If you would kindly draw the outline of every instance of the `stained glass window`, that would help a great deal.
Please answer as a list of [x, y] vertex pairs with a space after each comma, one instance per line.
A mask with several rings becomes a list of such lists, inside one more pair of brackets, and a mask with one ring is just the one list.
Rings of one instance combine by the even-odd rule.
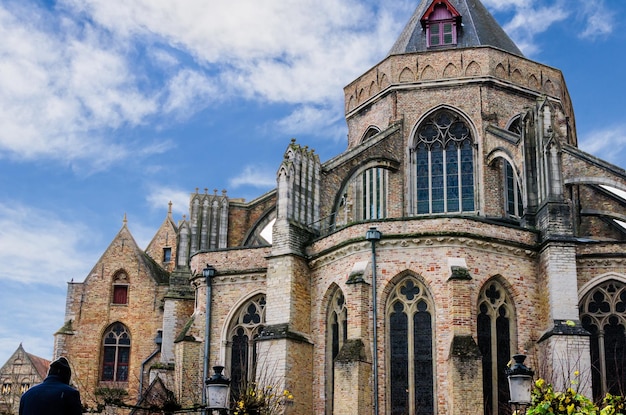
[[231, 323], [229, 330], [230, 356], [231, 384], [231, 388], [233, 396], [237, 396], [239, 390], [249, 382], [254, 380], [256, 361], [256, 339], [262, 330], [265, 323], [265, 295], [257, 295], [241, 306]]
[[434, 336], [433, 329], [433, 309], [432, 302], [423, 284], [414, 277], [407, 277], [401, 281], [394, 287], [387, 304], [387, 323], [388, 327], [387, 338], [389, 354], [388, 358], [389, 366], [390, 414], [395, 415], [429, 415], [434, 413], [434, 380], [433, 347]]
[[503, 286], [496, 280], [492, 280], [485, 285], [479, 297], [477, 323], [478, 345], [482, 355], [484, 410], [485, 415], [493, 415], [510, 413], [508, 382], [504, 372], [510, 359], [514, 317], [512, 302]]
[[332, 296], [329, 304], [327, 338], [327, 378], [330, 380], [325, 384], [327, 385], [326, 392], [327, 397], [326, 402], [326, 413], [330, 415], [333, 411], [334, 372], [334, 362], [347, 338], [347, 309], [344, 296], [341, 290], [337, 289]]
[[113, 324], [105, 333], [103, 339], [103, 352], [101, 381], [107, 381], [128, 382], [131, 344], [131, 338], [127, 328], [122, 324], [118, 322]]
[[607, 393], [623, 396], [626, 390], [626, 285], [620, 281], [610, 280], [601, 284], [586, 294], [581, 303], [580, 310], [583, 327], [591, 333], [592, 390], [594, 399], [600, 399]]
[[424, 214], [462, 212], [468, 212], [475, 211], [474, 172], [474, 146], [470, 131], [464, 121], [450, 111], [446, 110], [441, 110], [431, 116], [421, 125], [416, 134], [414, 151], [415, 175], [415, 183], [416, 187], [414, 201], [417, 214]]

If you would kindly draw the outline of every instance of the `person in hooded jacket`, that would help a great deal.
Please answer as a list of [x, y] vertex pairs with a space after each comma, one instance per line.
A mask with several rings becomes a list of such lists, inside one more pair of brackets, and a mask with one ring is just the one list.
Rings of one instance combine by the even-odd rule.
[[68, 361], [65, 357], [61, 357], [51, 363], [47, 376], [42, 383], [32, 387], [23, 394], [20, 400], [19, 415], [78, 415], [82, 414], [82, 406], [79, 391], [69, 385], [71, 376], [71, 369]]

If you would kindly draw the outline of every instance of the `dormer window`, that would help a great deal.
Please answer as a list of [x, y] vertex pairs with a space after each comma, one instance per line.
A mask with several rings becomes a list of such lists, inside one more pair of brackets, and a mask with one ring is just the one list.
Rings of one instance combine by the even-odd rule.
[[426, 31], [427, 41], [427, 47], [433, 47], [457, 45], [457, 29], [460, 24], [461, 16], [447, 0], [436, 0], [431, 5], [423, 16], [421, 22]]

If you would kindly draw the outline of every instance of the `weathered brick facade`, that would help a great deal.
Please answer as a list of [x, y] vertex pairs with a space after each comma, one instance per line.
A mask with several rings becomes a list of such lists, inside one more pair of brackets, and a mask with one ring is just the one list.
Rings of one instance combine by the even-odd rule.
[[[263, 295], [262, 329], [254, 337], [260, 370], [269, 368], [278, 385], [292, 392], [295, 400], [282, 408], [285, 414], [370, 414], [377, 402], [380, 414], [392, 414], [393, 352], [399, 340], [391, 335], [392, 293], [407, 278], [424, 289], [431, 317], [432, 357], [432, 414], [495, 413], [488, 398], [490, 381], [504, 374], [484, 374], [485, 348], [478, 322], [484, 312], [478, 304], [489, 283], [496, 281], [506, 294], [510, 325], [506, 351], [526, 353], [537, 372], [562, 386], [564, 374], [581, 371], [583, 392], [591, 394], [590, 336], [581, 323], [580, 301], [603, 281], [626, 284], [626, 233], [614, 219], [626, 221], [623, 212], [626, 202], [604, 185], [626, 191], [626, 171], [578, 150], [574, 114], [562, 72], [525, 58], [507, 43], [481, 43], [392, 53], [344, 89], [349, 148], [324, 164], [313, 151], [292, 140], [278, 169], [277, 188], [249, 203], [217, 194], [190, 194], [190, 214], [175, 225], [170, 213], [145, 252], [138, 249], [125, 224], [83, 283], [69, 283], [65, 324], [55, 337], [55, 355], [67, 355], [74, 365], [76, 381], [87, 403], [96, 403], [95, 390], [106, 386], [123, 388], [133, 397], [140, 395], [158, 374], [185, 408], [200, 403], [204, 362], [207, 286], [202, 271], [208, 263], [218, 271], [211, 283], [208, 367], [221, 363], [231, 375], [235, 320], [251, 298]], [[473, 209], [420, 213], [416, 149], [423, 126], [438, 113], [453, 114], [471, 136]], [[124, 323], [132, 337], [128, 380], [112, 384], [102, 381], [103, 333], [114, 322]], [[375, 186], [361, 179], [366, 171], [378, 168], [387, 172], [383, 214], [355, 210], [356, 204], [368, 204], [364, 190], [349, 192], [355, 186]], [[112, 304], [113, 277], [122, 269], [128, 277], [128, 304]], [[330, 298], [340, 298], [347, 319], [332, 321]], [[383, 236], [374, 246], [364, 238], [369, 227], [376, 227]], [[411, 21], [420, 26], [420, 13], [434, 2], [423, 0]], [[462, 13], [470, 13], [464, 0], [449, 0]], [[164, 248], [172, 248], [171, 262], [163, 263]], [[512, 211], [511, 197], [517, 197], [521, 211]], [[410, 397], [412, 415], [421, 396]], [[377, 298], [371, 297], [375, 271]], [[373, 375], [377, 376], [380, 386], [374, 391]], [[454, 187], [454, 178], [447, 177], [446, 186]]]

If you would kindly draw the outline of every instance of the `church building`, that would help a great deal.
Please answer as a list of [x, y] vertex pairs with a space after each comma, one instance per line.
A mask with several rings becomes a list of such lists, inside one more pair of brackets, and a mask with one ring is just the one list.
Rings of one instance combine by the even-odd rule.
[[287, 144], [282, 163], [277, 168], [276, 188], [252, 201], [232, 198], [224, 191], [195, 191], [190, 195], [189, 214], [175, 220], [170, 209], [147, 249], [138, 247], [124, 220], [121, 229], [83, 282], [69, 282], [65, 320], [55, 335], [54, 358], [67, 355], [84, 403], [95, 409], [105, 393], [126, 393], [128, 402], [140, 403], [155, 384], [182, 408], [195, 408], [204, 401], [203, 383], [215, 365], [224, 365], [233, 396], [255, 380], [289, 392], [294, 397], [279, 410], [292, 415], [427, 415], [496, 414], [510, 413], [506, 368], [513, 354], [527, 354], [526, 364], [558, 389], [576, 381], [582, 393], [597, 400], [607, 393], [626, 393], [626, 171], [579, 149], [574, 111], [562, 71], [526, 58], [479, 0], [416, 0], [416, 9], [394, 45], [383, 59], [344, 88], [347, 150], [323, 162], [311, 148], [294, 140]]

